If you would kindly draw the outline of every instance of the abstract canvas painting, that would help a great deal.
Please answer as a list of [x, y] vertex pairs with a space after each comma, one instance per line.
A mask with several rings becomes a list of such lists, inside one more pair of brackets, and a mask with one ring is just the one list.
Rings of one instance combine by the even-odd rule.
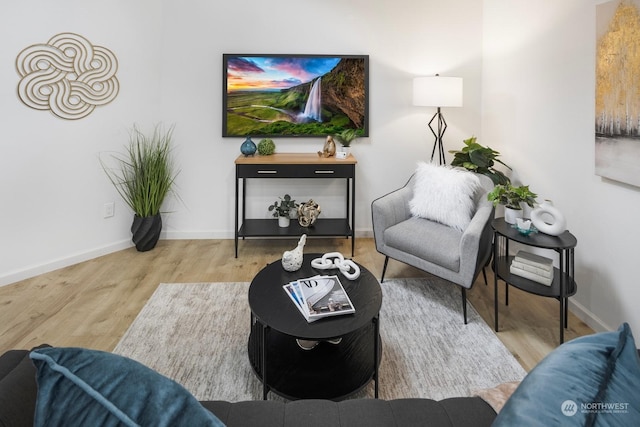
[[597, 10], [596, 89], [595, 146], [595, 172], [599, 176], [640, 187], [640, 8], [640, 0], [618, 0], [599, 4]]

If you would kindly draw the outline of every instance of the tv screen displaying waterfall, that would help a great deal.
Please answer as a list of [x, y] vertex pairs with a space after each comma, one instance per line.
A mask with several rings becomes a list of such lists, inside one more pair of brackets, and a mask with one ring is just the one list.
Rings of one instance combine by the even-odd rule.
[[223, 136], [282, 137], [302, 137], [335, 135], [347, 129], [356, 129], [358, 136], [368, 136], [368, 83], [369, 59], [367, 55], [301, 55], [253, 54], [223, 54]]

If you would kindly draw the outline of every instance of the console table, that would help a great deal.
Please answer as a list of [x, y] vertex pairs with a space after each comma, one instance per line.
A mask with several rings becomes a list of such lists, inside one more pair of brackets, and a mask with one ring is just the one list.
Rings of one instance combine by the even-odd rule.
[[[505, 281], [506, 305], [508, 305], [508, 289], [509, 285], [530, 293], [545, 297], [552, 297], [558, 299], [560, 303], [560, 343], [564, 343], [564, 330], [568, 325], [568, 297], [574, 295], [577, 290], [577, 285], [574, 279], [574, 250], [578, 240], [568, 230], [557, 236], [548, 235], [541, 232], [526, 236], [520, 233], [502, 218], [496, 218], [491, 224], [494, 231], [494, 252], [493, 259], [494, 281], [494, 311], [495, 331], [498, 332], [498, 279]], [[509, 255], [509, 241], [517, 242], [528, 246], [555, 250], [559, 255], [559, 267], [554, 269], [554, 277], [550, 287], [510, 273], [510, 266], [514, 257]]]
[[[269, 156], [239, 156], [235, 161], [236, 168], [235, 201], [235, 257], [238, 258], [238, 242], [240, 237], [276, 237], [285, 236], [298, 237], [305, 233], [310, 237], [316, 236], [329, 237], [345, 236], [352, 238], [352, 256], [354, 255], [355, 243], [355, 166], [357, 162], [354, 156], [350, 154], [346, 159], [326, 158], [320, 157], [315, 153], [277, 153]], [[344, 218], [324, 218], [321, 214], [312, 227], [306, 228], [299, 225], [296, 221], [292, 221], [290, 226], [285, 228], [278, 226], [278, 221], [274, 219], [246, 219], [246, 196], [247, 180], [253, 178], [285, 178], [292, 179], [301, 178], [344, 179], [346, 184], [346, 213]], [[240, 193], [240, 182], [242, 190]]]

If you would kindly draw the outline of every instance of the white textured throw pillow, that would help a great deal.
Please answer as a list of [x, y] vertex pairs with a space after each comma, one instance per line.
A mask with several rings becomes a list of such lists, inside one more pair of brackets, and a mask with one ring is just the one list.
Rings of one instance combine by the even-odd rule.
[[460, 169], [420, 162], [417, 167], [415, 181], [413, 198], [410, 202], [410, 210], [412, 215], [441, 223], [463, 232], [469, 224], [475, 209], [475, 202], [474, 197], [475, 193], [481, 185], [480, 180], [475, 173]]

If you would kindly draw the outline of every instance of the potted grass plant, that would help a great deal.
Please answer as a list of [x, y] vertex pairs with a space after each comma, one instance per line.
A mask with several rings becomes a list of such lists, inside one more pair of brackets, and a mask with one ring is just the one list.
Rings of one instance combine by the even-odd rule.
[[160, 125], [156, 126], [151, 136], [145, 135], [135, 124], [130, 132], [129, 143], [124, 153], [111, 154], [111, 158], [115, 164], [110, 168], [101, 156], [101, 164], [108, 178], [125, 202], [134, 211], [134, 217], [131, 229], [133, 242], [138, 251], [147, 251], [154, 248], [159, 238], [162, 227], [162, 222], [160, 210], [167, 195], [173, 191], [175, 178], [179, 172], [175, 168], [172, 157], [172, 149], [173, 125], [167, 131]]

